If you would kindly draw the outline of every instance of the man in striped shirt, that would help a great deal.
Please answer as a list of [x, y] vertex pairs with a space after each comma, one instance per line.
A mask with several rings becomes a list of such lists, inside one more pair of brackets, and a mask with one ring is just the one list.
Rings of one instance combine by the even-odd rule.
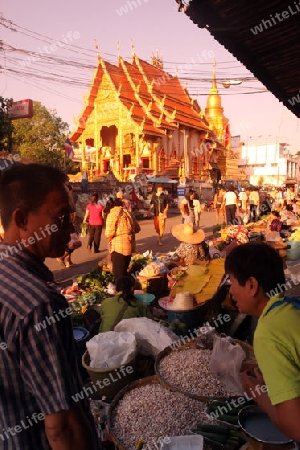
[[73, 208], [66, 184], [66, 176], [58, 170], [36, 164], [22, 165], [16, 164], [0, 173], [0, 207], [4, 232], [4, 241], [0, 243], [0, 391], [1, 395], [0, 416], [0, 448], [4, 450], [75, 450], [94, 450], [99, 449], [94, 425], [87, 401], [76, 402], [73, 398], [82, 388], [76, 361], [76, 352], [70, 316], [71, 312], [65, 299], [58, 291], [53, 280], [53, 276], [44, 263], [45, 257], [61, 257], [73, 231], [71, 216]]

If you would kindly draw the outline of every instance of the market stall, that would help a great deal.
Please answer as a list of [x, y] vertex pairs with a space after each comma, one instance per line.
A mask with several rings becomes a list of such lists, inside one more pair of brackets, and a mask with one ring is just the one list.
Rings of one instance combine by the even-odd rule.
[[[248, 437], [245, 429], [241, 435], [238, 412], [249, 403], [236, 379], [232, 379], [232, 373], [240, 371], [242, 363], [249, 368], [256, 364], [251, 345], [227, 337], [229, 346], [240, 349], [239, 360], [223, 351], [217, 353], [215, 342], [221, 338], [220, 331], [228, 331], [238, 313], [233, 306], [233, 315], [229, 314], [230, 301], [224, 268], [224, 258], [220, 257], [222, 252], [213, 241], [213, 248], [218, 250], [218, 258], [198, 261], [186, 267], [172, 259], [173, 253], [154, 255], [150, 252], [133, 255], [129, 270], [136, 280], [135, 297], [143, 303], [147, 303], [153, 314], [153, 320], [145, 317], [121, 320], [113, 331], [85, 337], [81, 347], [82, 367], [86, 372], [85, 389], [91, 399], [91, 406], [98, 429], [99, 438], [104, 446], [124, 450], [161, 448], [194, 449], [204, 448], [208, 450], [215, 446], [226, 445], [227, 449], [237, 450], [249, 440], [255, 449], [256, 440]], [[108, 297], [115, 295], [113, 275], [106, 268], [98, 267], [89, 273], [82, 276], [63, 292], [70, 304], [75, 329], [89, 328], [86, 319], [87, 311], [98, 311], [102, 302]], [[117, 363], [113, 362], [117, 347], [113, 341], [111, 354], [109, 344], [103, 343], [99, 337], [120, 338], [123, 332], [126, 340], [121, 342], [120, 349], [128, 349], [127, 333], [136, 343], [136, 349], [125, 355], [125, 359]], [[91, 346], [95, 338], [99, 339], [99, 355], [106, 349], [105, 360], [96, 365], [92, 358]], [[227, 375], [220, 377], [216, 369], [221, 363], [227, 367]], [[243, 230], [231, 230], [229, 234], [236, 238], [236, 232], [240, 234], [239, 238], [244, 236]], [[237, 398], [241, 399], [238, 408], [228, 407]], [[143, 361], [152, 364], [138, 365], [141, 355]], [[236, 428], [232, 434], [232, 422]], [[283, 448], [291, 442], [283, 442]]]

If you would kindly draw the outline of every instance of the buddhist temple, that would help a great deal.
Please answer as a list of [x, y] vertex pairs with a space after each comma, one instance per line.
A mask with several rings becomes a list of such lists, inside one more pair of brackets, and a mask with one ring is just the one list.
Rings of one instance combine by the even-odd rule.
[[69, 139], [75, 144], [75, 153], [83, 165], [88, 164], [90, 170], [97, 175], [112, 173], [121, 181], [132, 179], [138, 174], [155, 175], [177, 179], [181, 176], [187, 177], [192, 180], [208, 180], [210, 168], [218, 166], [218, 161], [223, 161], [229, 135], [228, 120], [224, 117], [219, 94], [216, 86], [215, 67], [213, 81], [204, 115], [196, 101], [190, 97], [178, 78], [164, 71], [162, 59], [153, 56], [151, 63], [142, 60], [133, 52], [130, 64], [119, 55], [117, 65], [111, 64], [98, 55], [98, 61], [88, 94], [85, 99], [85, 105], [76, 123], [75, 129]]

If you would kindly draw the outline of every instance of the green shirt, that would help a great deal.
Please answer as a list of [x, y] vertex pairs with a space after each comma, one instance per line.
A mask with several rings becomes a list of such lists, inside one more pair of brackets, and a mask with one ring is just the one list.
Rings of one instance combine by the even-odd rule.
[[299, 397], [300, 397], [300, 310], [296, 308], [290, 303], [285, 303], [269, 311], [269, 308], [276, 302], [283, 299], [283, 294], [278, 294], [270, 299], [258, 321], [258, 324], [254, 336], [254, 350], [258, 365], [263, 375], [271, 402], [274, 405]]
[[[100, 332], [105, 332], [110, 331], [119, 313], [124, 306], [125, 302], [119, 294], [117, 296], [105, 299], [101, 304], [100, 310], [101, 320], [100, 328]], [[147, 306], [143, 305], [144, 304], [137, 300], [131, 300], [131, 306], [128, 306], [123, 315], [123, 319], [135, 318], [140, 317], [146, 317], [151, 319], [153, 318]]]

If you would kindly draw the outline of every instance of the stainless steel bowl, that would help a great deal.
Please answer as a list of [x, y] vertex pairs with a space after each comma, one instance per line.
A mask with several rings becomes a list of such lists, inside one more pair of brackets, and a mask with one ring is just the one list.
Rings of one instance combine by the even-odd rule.
[[246, 435], [253, 439], [257, 441], [265, 444], [283, 446], [281, 445], [289, 444], [293, 442], [293, 440], [285, 436], [271, 421], [268, 415], [257, 405], [249, 406], [244, 408], [239, 412], [238, 417], [238, 421], [241, 428]]

